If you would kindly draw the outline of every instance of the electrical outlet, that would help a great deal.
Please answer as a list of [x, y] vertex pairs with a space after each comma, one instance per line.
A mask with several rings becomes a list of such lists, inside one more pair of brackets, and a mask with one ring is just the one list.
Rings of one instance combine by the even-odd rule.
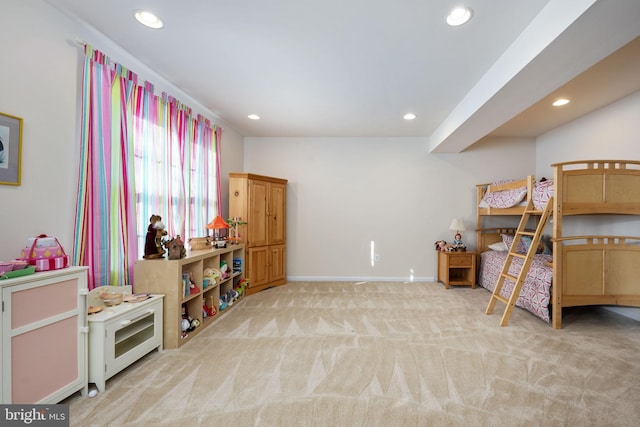
[[380, 256], [379, 254], [375, 254], [374, 256], [374, 260], [375, 262], [379, 262], [380, 260]]

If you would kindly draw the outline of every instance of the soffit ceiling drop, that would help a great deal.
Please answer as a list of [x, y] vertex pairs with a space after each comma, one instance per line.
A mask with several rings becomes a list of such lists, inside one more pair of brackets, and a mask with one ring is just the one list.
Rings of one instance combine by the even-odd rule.
[[[90, 31], [110, 39], [151, 70], [197, 102], [212, 116], [247, 137], [423, 137], [432, 152], [460, 152], [487, 135], [527, 136], [560, 124], [558, 118], [544, 112], [527, 116], [527, 110], [607, 56], [640, 35], [640, 3], [636, 0], [529, 0], [517, 3], [511, 0], [469, 0], [463, 3], [473, 10], [472, 20], [456, 28], [445, 23], [447, 13], [459, 3], [446, 0], [406, 0], [400, 3], [380, 0], [303, 2], [297, 0], [225, 2], [218, 0], [192, 0], [188, 3], [165, 0], [148, 1], [149, 9], [165, 23], [162, 29], [154, 30], [141, 26], [132, 16], [140, 4], [133, 5], [129, 0], [48, 0], [49, 4], [78, 21]], [[407, 112], [416, 114], [414, 121], [402, 119]], [[598, 94], [592, 95], [594, 105], [602, 104]], [[128, 67], [127, 58], [111, 57]], [[250, 113], [260, 116], [259, 120], [248, 119]], [[573, 119], [569, 113], [564, 120]]]

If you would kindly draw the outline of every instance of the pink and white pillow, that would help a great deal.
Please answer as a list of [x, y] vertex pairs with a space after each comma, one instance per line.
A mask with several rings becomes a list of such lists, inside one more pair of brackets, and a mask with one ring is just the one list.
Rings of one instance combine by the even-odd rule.
[[[521, 254], [526, 254], [531, 243], [531, 238], [528, 236], [522, 236], [515, 252]], [[506, 234], [501, 234], [502, 239], [506, 247], [510, 249], [513, 243], [515, 236]]]
[[[527, 194], [527, 188], [526, 186], [515, 189], [486, 193], [482, 199], [489, 207], [496, 208], [507, 208], [515, 206], [522, 202]], [[515, 180], [503, 180], [493, 183], [492, 185], [504, 184]]]
[[538, 210], [543, 210], [546, 206], [549, 200], [553, 195], [553, 180], [545, 180], [545, 181], [536, 182], [532, 196], [532, 200], [535, 208]]
[[[550, 237], [546, 236], [542, 236], [541, 242], [536, 249], [536, 254], [540, 254], [551, 255], [552, 253], [551, 247], [548, 241]], [[526, 254], [532, 242], [532, 236], [521, 236], [520, 241], [517, 248], [516, 253], [522, 254]], [[501, 234], [502, 239], [504, 244], [507, 248], [507, 250], [511, 248], [514, 240], [514, 235]]]

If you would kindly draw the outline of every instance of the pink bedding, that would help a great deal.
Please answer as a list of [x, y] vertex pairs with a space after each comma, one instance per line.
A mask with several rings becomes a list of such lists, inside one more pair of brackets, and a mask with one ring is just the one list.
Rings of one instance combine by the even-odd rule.
[[[486, 193], [480, 203], [480, 207], [503, 208], [509, 208], [527, 202], [523, 202], [527, 194], [527, 187], [520, 187], [520, 188], [489, 193]], [[544, 180], [535, 183], [532, 193], [532, 198], [535, 208], [539, 210], [543, 210], [549, 200], [553, 195], [553, 180]], [[511, 182], [514, 180], [501, 180], [492, 184], [495, 185]]]
[[[534, 258], [530, 269], [527, 275], [520, 294], [516, 302], [516, 306], [526, 309], [546, 322], [550, 322], [550, 303], [552, 276], [552, 268], [545, 263], [552, 260], [552, 255], [536, 254]], [[492, 292], [495, 286], [508, 252], [488, 251], [482, 253], [479, 274], [479, 285]], [[519, 258], [514, 258], [508, 273], [516, 277], [521, 269], [523, 260]], [[513, 281], [506, 279], [500, 295], [508, 299], [514, 286]]]
[[[527, 194], [527, 187], [524, 186], [519, 188], [501, 191], [489, 192], [484, 195], [482, 202], [487, 204], [486, 206], [494, 208], [509, 208], [518, 205], [524, 199]], [[493, 183], [493, 185], [497, 185], [511, 182], [514, 180], [502, 180]]]

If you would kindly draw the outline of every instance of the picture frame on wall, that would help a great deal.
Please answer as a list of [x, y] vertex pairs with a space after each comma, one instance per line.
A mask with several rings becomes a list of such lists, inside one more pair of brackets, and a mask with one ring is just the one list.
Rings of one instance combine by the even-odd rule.
[[10, 185], [19, 186], [21, 182], [21, 162], [22, 140], [22, 123], [24, 119], [3, 113], [0, 113], [0, 185]]

